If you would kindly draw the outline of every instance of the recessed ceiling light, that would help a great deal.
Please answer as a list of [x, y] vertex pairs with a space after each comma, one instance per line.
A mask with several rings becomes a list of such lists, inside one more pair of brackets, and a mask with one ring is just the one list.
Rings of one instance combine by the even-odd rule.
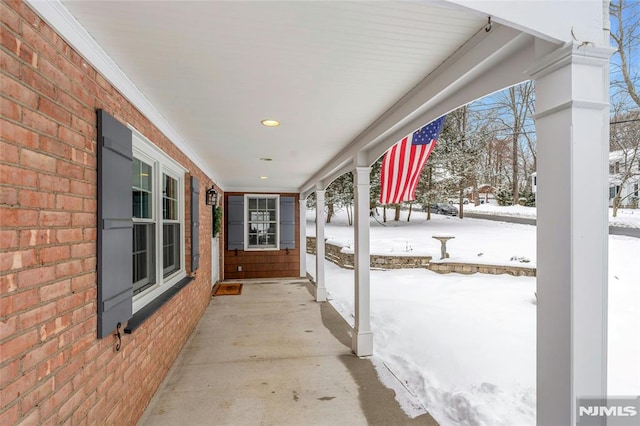
[[260, 160], [263, 161], [268, 162], [272, 161], [272, 158], [266, 157], [261, 157]]
[[265, 180], [269, 178], [266, 176], [260, 176], [261, 181], [262, 180]]
[[278, 120], [270, 119], [265, 119], [261, 121], [261, 124], [267, 127], [276, 127], [280, 125], [280, 123]]

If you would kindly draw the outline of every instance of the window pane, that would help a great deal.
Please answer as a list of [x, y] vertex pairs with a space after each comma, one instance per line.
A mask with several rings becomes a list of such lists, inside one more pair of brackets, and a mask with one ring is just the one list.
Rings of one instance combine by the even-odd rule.
[[277, 225], [276, 219], [277, 215], [277, 203], [275, 198], [271, 197], [256, 198], [248, 198], [248, 213], [249, 237], [248, 246], [254, 248], [272, 248], [277, 246], [277, 242], [275, 236]]
[[275, 210], [275, 202], [276, 200], [272, 198], [271, 198], [267, 200], [268, 205], [267, 206], [269, 210]]
[[165, 277], [180, 269], [180, 228], [179, 224], [163, 224], [163, 277]]
[[256, 210], [257, 206], [257, 200], [254, 198], [249, 198], [248, 202], [249, 200], [248, 206], [249, 210]]
[[141, 292], [155, 283], [155, 258], [154, 254], [155, 240], [154, 236], [155, 232], [155, 224], [134, 224], [133, 231], [133, 278], [132, 276], [134, 294]]
[[178, 220], [178, 203], [177, 184], [177, 180], [163, 174], [163, 219], [172, 220]]
[[138, 218], [151, 219], [152, 217], [152, 177], [152, 167], [138, 159], [134, 159], [133, 164], [132, 200], [132, 214], [133, 218]]

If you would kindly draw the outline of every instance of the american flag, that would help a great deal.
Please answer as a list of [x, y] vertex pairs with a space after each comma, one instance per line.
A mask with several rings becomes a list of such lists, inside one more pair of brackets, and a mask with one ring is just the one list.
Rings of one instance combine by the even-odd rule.
[[386, 152], [383, 160], [381, 172], [381, 185], [380, 204], [390, 204], [414, 200], [420, 174], [425, 163], [435, 146], [436, 142], [446, 117], [442, 116], [398, 142]]

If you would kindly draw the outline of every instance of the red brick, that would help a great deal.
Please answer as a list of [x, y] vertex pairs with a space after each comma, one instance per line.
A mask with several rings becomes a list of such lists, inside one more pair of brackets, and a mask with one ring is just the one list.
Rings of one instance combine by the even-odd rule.
[[55, 231], [48, 229], [26, 229], [20, 231], [20, 246], [24, 247], [29, 246], [44, 245], [52, 243], [53, 237]]
[[16, 356], [24, 353], [38, 343], [38, 335], [36, 330], [32, 330], [18, 336], [15, 336], [11, 339], [6, 341], [0, 345], [0, 351], [2, 354], [3, 360], [8, 360]]
[[91, 139], [95, 139], [96, 135], [95, 113], [92, 108], [88, 110], [91, 111], [91, 117], [90, 121], [86, 121], [82, 118], [76, 115], [72, 115], [71, 127], [76, 130], [83, 134], [87, 138]]
[[[95, 112], [93, 109], [88, 107], [70, 95], [68, 91], [59, 91], [57, 95], [57, 102], [67, 110], [71, 112], [76, 118], [80, 118], [86, 121], [93, 120], [95, 116]], [[75, 129], [74, 123], [74, 119], [72, 117], [70, 124], [71, 124], [71, 128]], [[70, 66], [71, 69], [76, 69], [72, 66]]]
[[58, 411], [59, 419], [67, 419], [76, 409], [84, 400], [87, 397], [81, 392], [76, 392], [60, 407]]
[[35, 410], [27, 414], [23, 410], [23, 417], [19, 423], [18, 422], [18, 426], [26, 426], [39, 425], [40, 423], [40, 414], [39, 410]]
[[42, 418], [46, 418], [53, 414], [62, 403], [67, 400], [70, 395], [72, 391], [72, 386], [70, 382], [64, 385], [59, 384], [62, 382], [56, 382], [56, 389], [52, 395], [41, 402], [40, 406]]
[[38, 174], [38, 185], [40, 189], [47, 190], [54, 192], [68, 192], [70, 187], [70, 183], [69, 179], [53, 175], [43, 174]]
[[85, 144], [85, 136], [80, 133], [78, 133], [71, 129], [67, 127], [63, 126], [59, 126], [58, 131], [58, 138], [66, 143], [77, 147], [84, 148]]
[[[21, 65], [21, 77], [23, 82], [36, 92], [44, 95], [50, 98], [55, 98], [56, 94], [55, 86], [49, 81], [38, 73], [35, 69], [28, 65]], [[37, 105], [33, 105], [34, 109]]]
[[58, 312], [64, 312], [76, 309], [80, 306], [84, 304], [84, 295], [80, 293], [78, 294], [72, 294], [63, 298], [58, 300], [57, 306]]
[[57, 104], [46, 98], [40, 96], [38, 109], [41, 113], [46, 115], [54, 120], [66, 125], [70, 125], [71, 121], [71, 113], [63, 108]]
[[73, 244], [71, 251], [71, 257], [75, 258], [80, 257], [85, 257], [96, 253], [96, 244], [92, 242], [88, 243], [78, 244]]
[[0, 244], [3, 249], [7, 249], [17, 247], [19, 242], [18, 232], [13, 230], [0, 230]]
[[21, 117], [21, 112], [22, 108], [19, 104], [12, 100], [2, 97], [0, 100], [0, 114], [4, 117], [15, 121], [19, 121]]
[[0, 208], [0, 222], [4, 228], [10, 227], [21, 226], [33, 226], [37, 225], [38, 221], [38, 211], [34, 210]]
[[0, 276], [0, 295], [5, 295], [18, 289], [17, 282], [17, 274], [9, 274]]
[[60, 278], [71, 277], [84, 272], [84, 268], [81, 260], [76, 260], [57, 264], [56, 266], [56, 278]]
[[16, 100], [20, 104], [32, 108], [37, 108], [38, 104], [38, 94], [26, 86], [22, 84], [19, 80], [15, 80], [7, 76], [2, 79], [2, 94], [10, 97]]
[[78, 197], [74, 196], [60, 195], [56, 195], [56, 201], [55, 205], [56, 209], [68, 211], [83, 211], [83, 198]]
[[37, 306], [30, 310], [19, 315], [20, 329], [25, 330], [41, 324], [55, 316], [57, 311], [56, 306], [54, 302], [43, 305]]
[[[5, 364], [0, 368], [0, 387], [4, 386], [4, 385], [14, 381], [20, 376], [22, 372], [21, 367], [21, 360], [18, 358], [13, 361]], [[1, 408], [4, 404], [0, 404]]]
[[58, 352], [58, 353], [37, 366], [37, 379], [40, 380], [50, 375], [54, 371], [64, 364], [65, 360], [65, 352]]
[[[86, 241], [95, 241], [97, 238], [97, 228], [85, 228], [84, 231], [83, 235], [83, 239]], [[85, 204], [85, 210], [86, 208], [86, 202]]]
[[65, 229], [57, 229], [55, 236], [55, 241], [58, 243], [66, 243], [79, 241], [83, 241], [83, 230], [80, 228], [69, 228]]
[[14, 32], [18, 34], [20, 26], [20, 17], [3, 2], [0, 5], [0, 22], [6, 24], [8, 28], [9, 28]]
[[94, 288], [96, 285], [96, 278], [95, 273], [90, 273], [81, 276], [72, 278], [72, 290], [76, 292], [90, 288]]
[[[90, 332], [89, 334], [86, 334], [82, 337], [74, 342], [71, 347], [71, 356], [76, 357], [91, 345], [96, 338], [94, 332]], [[91, 325], [96, 323], [95, 319], [91, 319], [90, 321]], [[87, 323], [89, 322], [84, 322]]]
[[72, 226], [97, 226], [97, 213], [72, 213], [72, 223], [71, 221]]
[[39, 52], [41, 56], [45, 56], [49, 58], [53, 58], [57, 56], [56, 51], [53, 45], [45, 40], [40, 34], [38, 30], [34, 28], [27, 25], [24, 25], [21, 32], [22, 38], [34, 51]]
[[1, 155], [0, 159], [6, 163], [10, 163], [19, 164], [19, 148], [15, 145], [4, 142], [0, 142], [0, 151]]
[[59, 124], [42, 114], [38, 112], [33, 111], [29, 109], [23, 109], [23, 121], [24, 125], [42, 133], [53, 136], [57, 135]]
[[0, 321], [0, 341], [16, 333], [18, 326], [18, 316], [4, 317], [4, 315]]
[[40, 290], [40, 299], [43, 301], [47, 301], [58, 298], [71, 293], [71, 280], [65, 280], [56, 283], [41, 287]]
[[31, 207], [47, 209], [51, 209], [56, 208], [56, 198], [54, 194], [47, 193], [27, 190], [21, 190], [19, 193], [19, 203], [21, 207]]
[[28, 249], [30, 250], [15, 251], [7, 253], [3, 253], [0, 257], [0, 271], [6, 271], [11, 269], [16, 270], [27, 268], [31, 267], [37, 263], [36, 253], [36, 249]]
[[54, 156], [59, 157], [66, 159], [70, 159], [71, 150], [70, 146], [56, 139], [51, 138], [46, 136], [40, 136], [40, 147], [41, 151], [45, 152]]
[[11, 206], [17, 206], [18, 202], [18, 192], [16, 188], [6, 187], [0, 187], [0, 204]]
[[25, 395], [21, 402], [22, 413], [28, 412], [35, 407], [42, 401], [50, 395], [51, 395], [54, 390], [55, 386], [55, 381], [53, 376], [42, 383], [37, 385], [35, 389]]
[[46, 267], [40, 267], [28, 270], [22, 271], [18, 273], [18, 284], [19, 288], [26, 288], [33, 287], [46, 282], [51, 281], [55, 279], [55, 266], [48, 266]]
[[57, 163], [57, 167], [56, 174], [76, 179], [82, 179], [84, 174], [84, 170], [82, 166], [68, 162], [59, 160]]
[[[19, 409], [21, 404], [15, 404], [2, 413], [2, 420], [3, 424], [12, 425], [18, 421], [20, 417]], [[0, 393], [0, 406], [5, 407], [5, 397], [8, 404], [8, 396], [6, 397], [2, 396], [2, 393]]]
[[29, 187], [37, 187], [38, 175], [34, 171], [8, 165], [0, 164], [0, 182], [10, 184], [14, 186]]
[[[67, 314], [65, 315], [56, 317], [56, 318], [44, 324], [40, 325], [39, 330], [39, 336], [41, 341], [45, 341], [54, 336], [59, 334], [71, 326], [71, 314]], [[56, 339], [56, 345], [61, 346], [60, 342]]]
[[41, 226], [69, 226], [71, 223], [71, 213], [67, 212], [47, 211], [40, 212], [39, 222]]
[[70, 250], [69, 246], [56, 246], [52, 247], [48, 247], [40, 249], [40, 260], [42, 264], [57, 262], [68, 259], [70, 254]]
[[31, 369], [42, 362], [50, 357], [58, 351], [58, 344], [57, 340], [50, 340], [50, 341], [43, 343], [29, 351], [22, 359], [23, 361], [23, 371], [27, 371]]
[[[0, 50], [0, 68], [6, 73], [11, 75], [19, 80], [20, 76], [20, 62], [15, 56], [8, 53], [3, 50]], [[3, 86], [5, 80], [3, 78]], [[2, 15], [0, 12], [0, 17]]]
[[72, 313], [72, 321], [75, 325], [79, 323], [95, 316], [96, 314], [95, 306], [92, 302], [76, 309]]
[[80, 195], [91, 196], [96, 196], [96, 190], [97, 188], [95, 184], [84, 182], [72, 180], [70, 183], [71, 187], [71, 193]]
[[21, 146], [25, 146], [34, 148], [38, 148], [38, 135], [31, 130], [3, 119], [0, 122], [0, 136], [9, 141], [15, 142]]
[[83, 366], [83, 360], [80, 356], [75, 358], [73, 358], [57, 372], [56, 377], [57, 383], [60, 384], [67, 382], [81, 370]]
[[42, 171], [56, 172], [56, 159], [47, 155], [36, 152], [23, 149], [21, 153], [21, 163], [25, 166]]

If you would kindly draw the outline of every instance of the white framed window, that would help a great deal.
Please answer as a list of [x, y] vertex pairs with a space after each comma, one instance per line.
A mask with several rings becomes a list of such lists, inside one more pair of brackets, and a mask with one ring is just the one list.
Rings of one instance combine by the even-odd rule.
[[280, 195], [245, 194], [244, 207], [245, 205], [245, 239], [245, 250], [279, 250], [280, 232], [280, 213], [279, 209], [280, 203]]
[[133, 231], [133, 269], [132, 284], [134, 292], [133, 301], [133, 309], [134, 313], [155, 299], [177, 282], [186, 276], [184, 230], [185, 216], [185, 173], [188, 171], [133, 128], [133, 170], [132, 193]]

